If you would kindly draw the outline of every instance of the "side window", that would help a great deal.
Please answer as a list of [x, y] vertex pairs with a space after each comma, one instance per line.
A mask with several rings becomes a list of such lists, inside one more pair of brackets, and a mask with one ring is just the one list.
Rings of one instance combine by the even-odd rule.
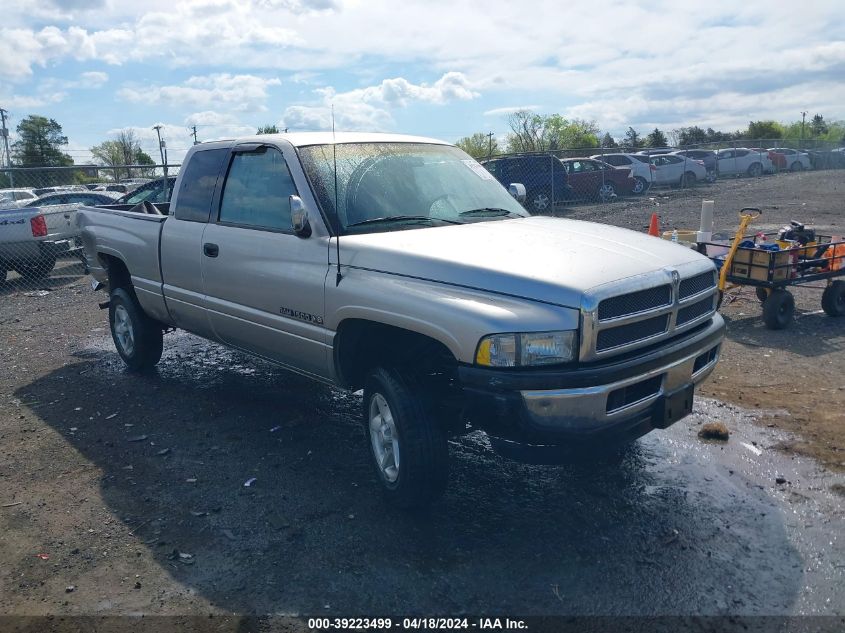
[[499, 161], [487, 161], [483, 165], [492, 175], [498, 179], [501, 175], [499, 167]]
[[729, 150], [719, 154], [719, 158], [720, 160], [733, 158], [734, 154], [733, 150]]
[[[175, 217], [180, 220], [203, 222], [208, 222], [217, 181], [223, 162], [229, 151], [224, 148], [219, 149], [201, 150], [193, 154], [189, 160], [184, 174], [180, 182], [180, 188], [176, 200]], [[168, 200], [169, 190], [172, 185], [168, 181]]]
[[220, 222], [260, 228], [291, 230], [291, 221], [288, 199], [290, 195], [298, 194], [283, 156], [280, 151], [270, 148], [266, 148], [261, 152], [240, 153], [234, 154], [224, 187], [219, 218]]
[[746, 150], [737, 150], [736, 153], [736, 157], [742, 157], [747, 156], [749, 152]]

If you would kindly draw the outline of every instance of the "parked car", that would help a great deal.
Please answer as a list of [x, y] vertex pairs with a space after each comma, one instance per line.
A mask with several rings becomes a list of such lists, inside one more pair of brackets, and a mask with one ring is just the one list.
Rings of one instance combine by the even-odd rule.
[[609, 201], [614, 199], [619, 195], [631, 195], [635, 185], [631, 169], [618, 169], [608, 163], [588, 158], [573, 158], [561, 160], [568, 172], [569, 183], [576, 198], [596, 199], [602, 201]]
[[792, 171], [799, 171], [812, 168], [809, 156], [805, 153], [791, 148], [778, 147], [774, 148], [769, 148], [769, 151], [777, 152], [785, 157], [786, 168]]
[[719, 174], [723, 176], [729, 175], [736, 176], [746, 175], [754, 177], [760, 176], [764, 173], [771, 173], [775, 172], [775, 167], [766, 150], [758, 151], [747, 148], [731, 148], [718, 151], [716, 156], [718, 164]]
[[768, 159], [771, 166], [770, 170], [763, 170], [767, 173], [776, 173], [781, 170], [786, 169], [786, 161], [785, 156], [776, 152], [764, 148], [752, 147], [753, 148], [747, 148], [753, 152], [757, 152], [765, 155]]
[[118, 204], [138, 204], [145, 201], [157, 204], [166, 202], [170, 200], [176, 178], [175, 176], [170, 176], [165, 183], [163, 178], [148, 182], [129, 192], [118, 199]]
[[105, 191], [122, 193], [126, 193], [134, 190], [134, 186], [121, 183], [112, 183], [110, 184], [102, 184], [96, 187], [96, 191], [104, 192]]
[[644, 155], [625, 153], [594, 154], [591, 158], [602, 161], [617, 168], [624, 169], [629, 169], [634, 179], [634, 183], [631, 193], [638, 195], [642, 194], [649, 189], [653, 181], [653, 172], [656, 171], [656, 167], [650, 163], [649, 158]]
[[650, 157], [653, 156], [678, 152], [677, 148], [665, 147], [659, 147], [657, 148], [649, 148], [641, 150], [637, 154]]
[[[169, 204], [84, 208], [78, 212], [86, 256], [98, 287], [109, 288], [108, 317], [117, 352], [131, 371], [148, 370], [161, 359], [164, 329], [179, 328], [257, 356], [308, 377], [354, 391], [363, 388], [362, 413], [373, 470], [388, 501], [399, 506], [427, 505], [441, 494], [448, 480], [448, 438], [485, 429], [495, 450], [514, 458], [557, 461], [574, 451], [628, 441], [656, 428], [665, 428], [692, 412], [695, 387], [714, 370], [726, 327], [716, 308], [718, 296], [714, 263], [692, 249], [626, 229], [568, 219], [529, 215], [482, 166], [456, 147], [434, 140], [400, 135], [301, 133], [197, 144], [188, 151]], [[155, 399], [148, 400], [149, 415], [158, 415]]]
[[707, 179], [707, 174], [704, 162], [673, 154], [665, 154], [650, 157], [650, 161], [656, 168], [653, 183], [659, 185], [677, 185], [687, 187], [693, 186], [699, 180], [703, 181]]
[[0, 208], [4, 209], [19, 208], [23, 206], [28, 202], [38, 197], [33, 189], [25, 188], [8, 188], [0, 190]]
[[573, 196], [572, 190], [568, 183], [568, 177], [566, 169], [558, 158], [550, 154], [527, 154], [497, 158], [480, 163], [500, 182], [507, 187], [512, 183], [522, 183], [526, 189], [525, 207], [530, 211], [537, 213], [551, 210], [554, 205], [570, 200]]
[[675, 155], [702, 161], [705, 167], [708, 182], [714, 182], [718, 178], [719, 172], [716, 152], [711, 150], [697, 149], [691, 149], [689, 150], [682, 150], [672, 153]]

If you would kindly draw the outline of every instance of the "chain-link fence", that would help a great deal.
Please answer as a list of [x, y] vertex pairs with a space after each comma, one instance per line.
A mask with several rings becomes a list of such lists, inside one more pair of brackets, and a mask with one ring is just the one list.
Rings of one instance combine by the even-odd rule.
[[[700, 198], [715, 198], [726, 208], [763, 204], [784, 208], [806, 204], [820, 191], [829, 191], [815, 204], [831, 218], [842, 210], [840, 190], [845, 178], [845, 151], [827, 143], [806, 141], [802, 143], [780, 139], [752, 139], [663, 148], [598, 147], [557, 149], [545, 152], [490, 156], [481, 162], [501, 184], [522, 183], [526, 194], [524, 204], [531, 213], [571, 215], [640, 229], [645, 211], [660, 210], [663, 228], [694, 228], [693, 211], [679, 216], [684, 196], [693, 210]], [[136, 165], [113, 167], [85, 166], [0, 169], [0, 296], [21, 292], [40, 292], [82, 281], [86, 273], [75, 211], [83, 205], [131, 204], [168, 201], [179, 165]], [[731, 187], [729, 183], [744, 183], [746, 187]], [[623, 213], [634, 217], [624, 220]]]
[[557, 149], [536, 153], [502, 154], [489, 157], [481, 162], [502, 184], [521, 183], [526, 189], [525, 207], [533, 213], [549, 213], [563, 207], [586, 203], [611, 203], [623, 198], [640, 196], [650, 191], [666, 188], [692, 189], [703, 184], [712, 184], [720, 179], [746, 177], [760, 178], [787, 172], [845, 169], [845, 151], [833, 144], [814, 141], [802, 143], [780, 139], [749, 139], [660, 148], [600, 147]]
[[0, 169], [0, 296], [18, 292], [41, 293], [77, 282], [87, 274], [76, 216], [77, 210], [85, 205], [136, 204], [143, 201], [162, 202], [169, 200], [179, 165], [133, 165], [108, 168], [91, 165], [67, 167], [36, 167]]

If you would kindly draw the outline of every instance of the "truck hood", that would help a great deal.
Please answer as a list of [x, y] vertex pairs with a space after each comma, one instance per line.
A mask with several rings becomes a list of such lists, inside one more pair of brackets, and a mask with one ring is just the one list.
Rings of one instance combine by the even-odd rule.
[[[537, 216], [526, 218], [348, 236], [340, 238], [341, 265], [439, 282], [571, 307], [579, 307], [584, 293], [599, 286], [626, 278], [677, 267], [697, 260], [706, 271], [709, 261], [691, 249], [641, 233], [597, 223]], [[336, 253], [333, 247], [330, 252], [331, 262], [336, 263]]]

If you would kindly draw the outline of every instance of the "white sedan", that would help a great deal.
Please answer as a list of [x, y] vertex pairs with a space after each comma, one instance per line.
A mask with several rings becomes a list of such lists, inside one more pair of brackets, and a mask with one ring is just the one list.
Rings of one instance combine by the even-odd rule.
[[657, 185], [678, 185], [688, 187], [692, 186], [699, 180], [706, 180], [707, 172], [703, 161], [673, 154], [664, 154], [651, 157], [650, 161], [655, 167], [653, 183]]
[[791, 148], [769, 148], [769, 150], [784, 155], [786, 163], [786, 168], [792, 171], [800, 171], [806, 169], [811, 169], [812, 165], [808, 154]]
[[717, 151], [717, 163], [720, 176], [731, 175], [735, 176], [744, 175], [756, 177], [766, 173], [772, 173], [776, 170], [767, 152], [744, 148], [733, 148]]

